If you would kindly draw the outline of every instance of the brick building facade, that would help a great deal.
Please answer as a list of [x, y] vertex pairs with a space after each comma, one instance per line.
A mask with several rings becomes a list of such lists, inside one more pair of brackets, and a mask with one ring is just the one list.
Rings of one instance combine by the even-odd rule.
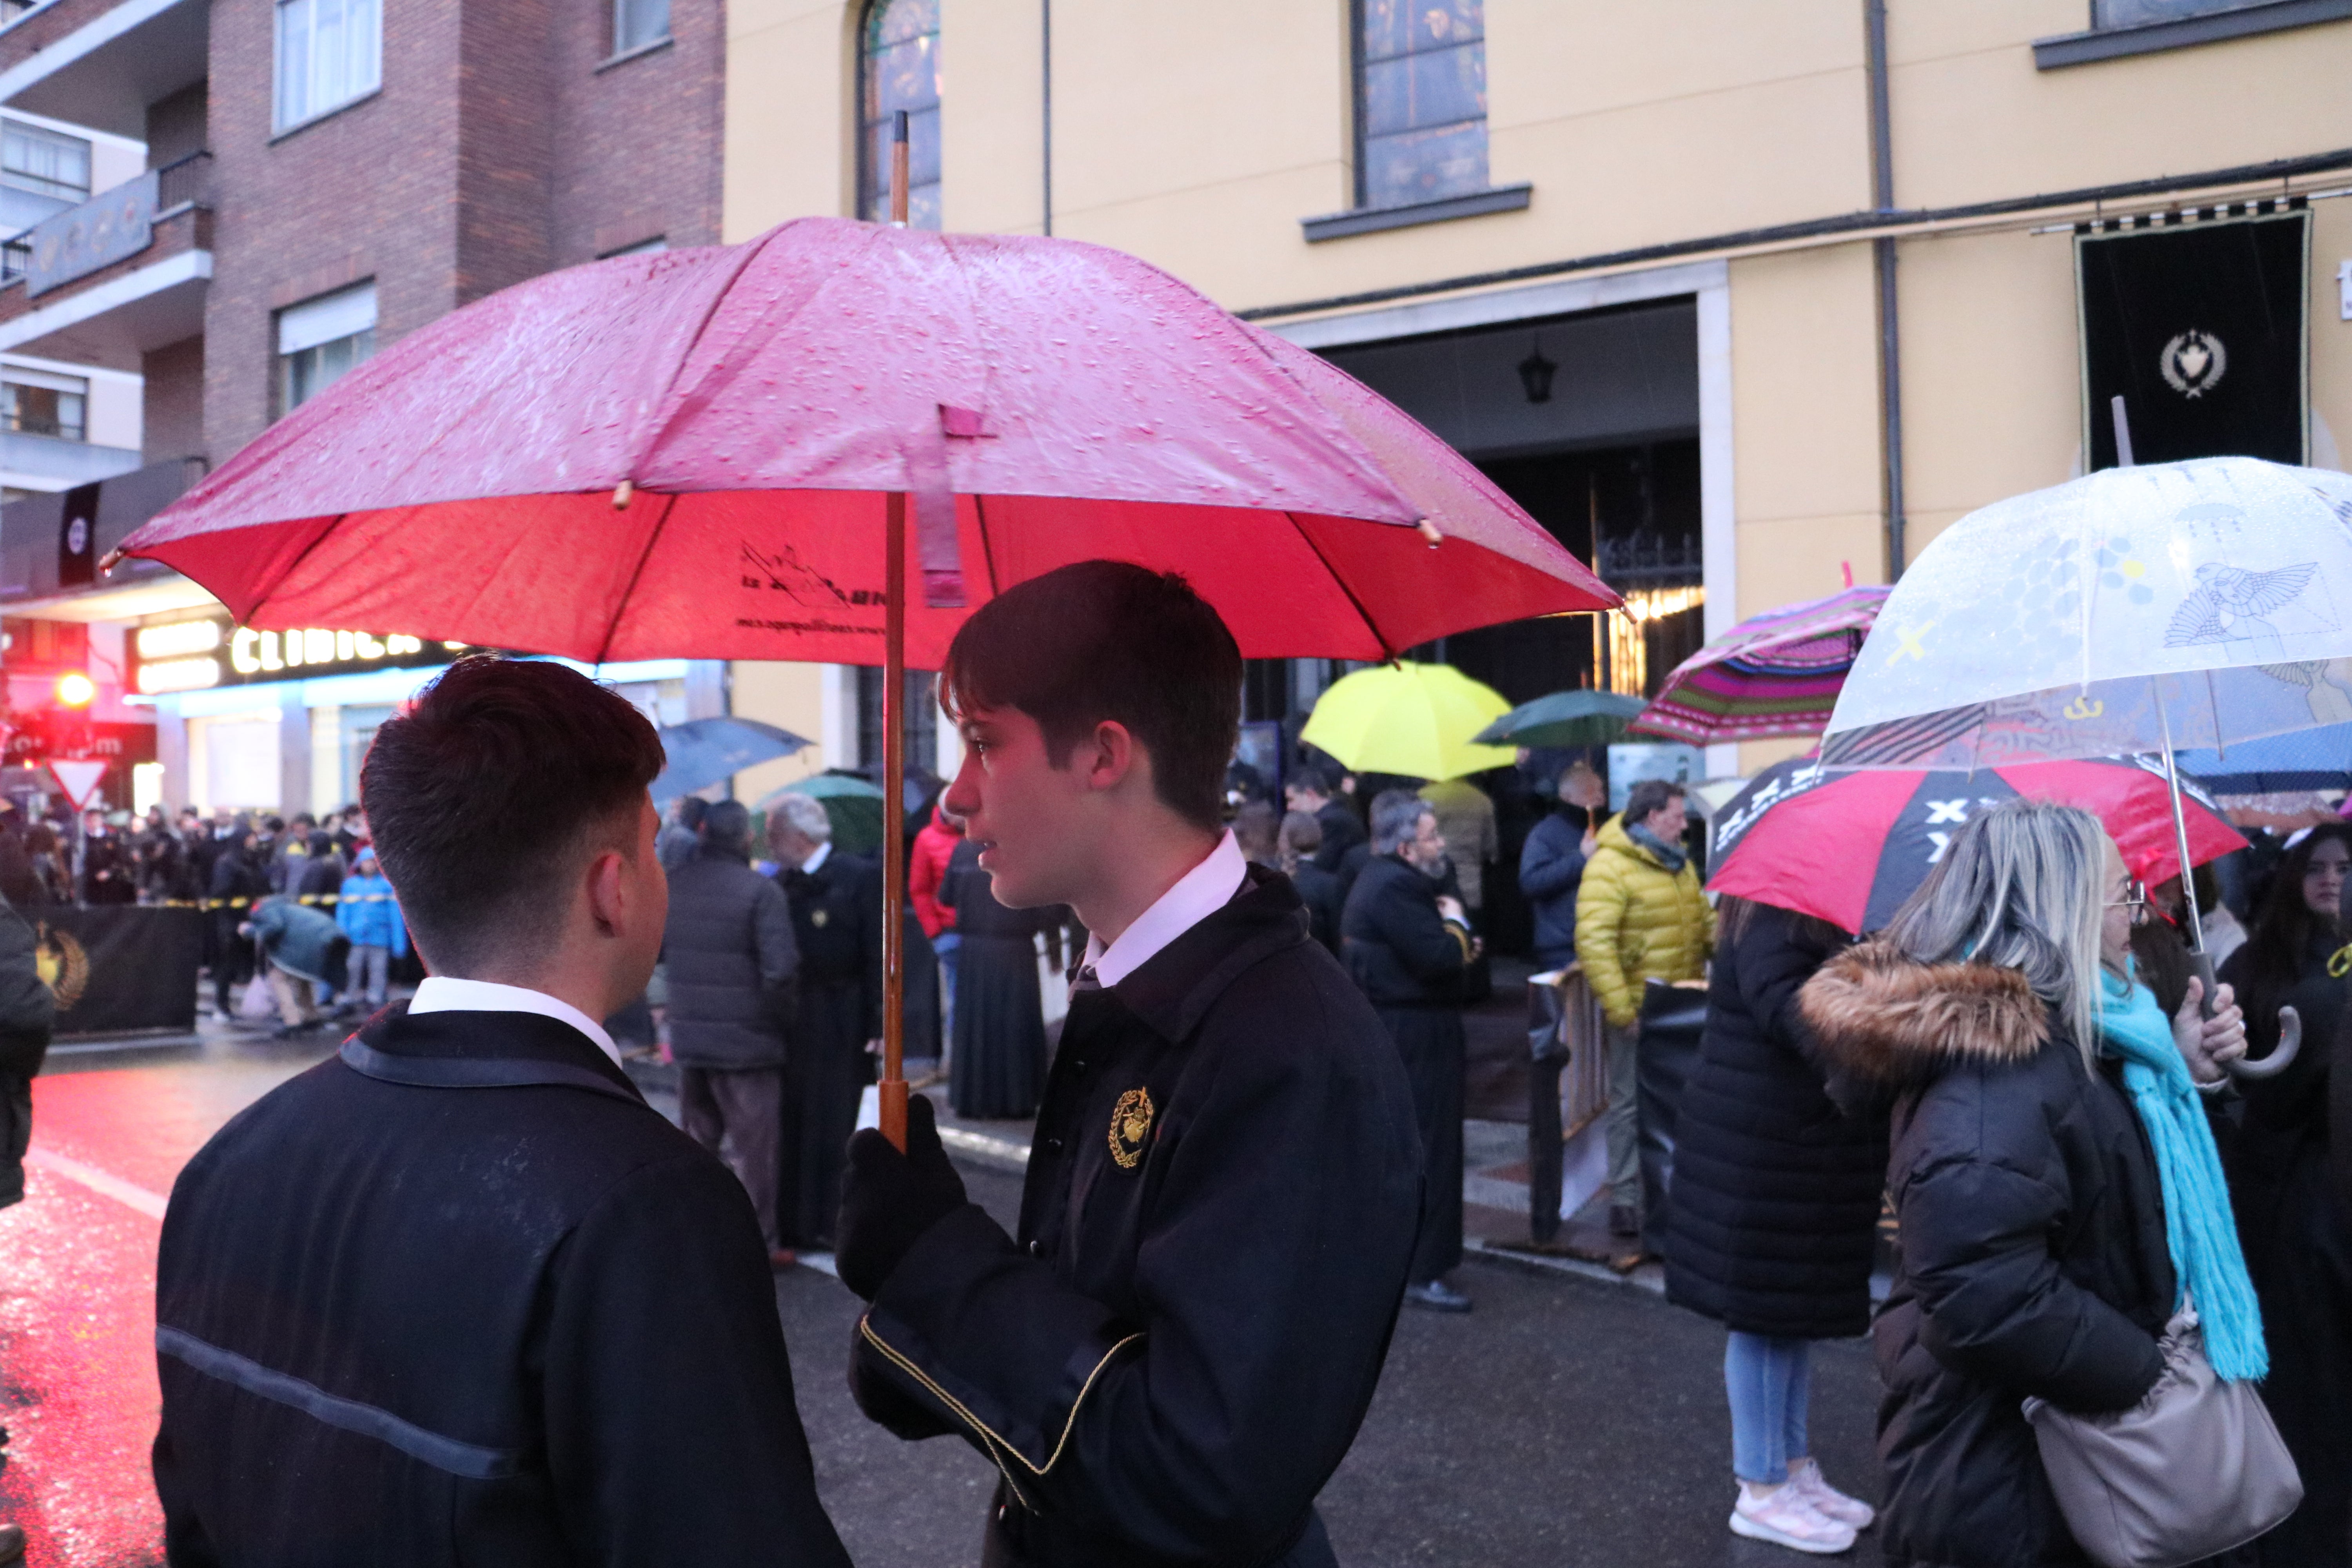
[[[115, 226], [116, 238], [40, 245], [48, 224], [26, 237], [31, 274], [0, 281], [0, 349], [58, 355], [144, 375], [143, 484], [110, 483], [93, 521], [100, 551], [335, 375], [454, 309], [542, 272], [639, 247], [709, 245], [720, 240], [725, 0], [49, 0], [0, 26], [0, 104], [145, 142], [148, 172], [87, 204]], [[263, 725], [256, 711], [215, 714], [218, 747], [267, 745], [277, 763], [218, 762], [207, 801], [205, 723], [161, 702], [159, 751], [173, 800], [294, 807], [348, 795], [349, 719], [294, 706], [320, 700], [313, 681], [289, 681], [286, 721]], [[68, 524], [58, 498], [36, 498], [0, 515], [9, 613], [106, 621], [134, 643], [141, 624], [211, 611], [208, 595], [142, 562], [88, 591], [57, 586], [41, 544]], [[283, 782], [275, 800], [246, 799], [271, 772]], [[684, 670], [660, 674], [656, 685], [688, 685]]]

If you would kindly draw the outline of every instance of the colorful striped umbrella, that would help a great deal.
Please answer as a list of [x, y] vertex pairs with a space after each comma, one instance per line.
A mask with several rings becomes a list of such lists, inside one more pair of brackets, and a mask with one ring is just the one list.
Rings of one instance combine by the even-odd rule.
[[1747, 619], [1711, 642], [1673, 671], [1645, 711], [1630, 725], [1630, 730], [1696, 744], [1817, 735], [1825, 728], [1850, 669], [1890, 590], [1884, 586], [1858, 586], [1813, 601], [1789, 605]]

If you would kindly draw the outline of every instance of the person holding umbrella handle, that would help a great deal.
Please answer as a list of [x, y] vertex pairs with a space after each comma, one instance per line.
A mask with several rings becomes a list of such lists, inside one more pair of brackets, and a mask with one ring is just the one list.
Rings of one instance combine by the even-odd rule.
[[866, 1415], [906, 1439], [955, 1434], [986, 1455], [1003, 1478], [986, 1526], [990, 1563], [1187, 1563], [1296, 1568], [1336, 1563], [1313, 1501], [1347, 1451], [1373, 1393], [1412, 1256], [1423, 1175], [1412, 1100], [1398, 1053], [1339, 962], [1311, 936], [1302, 900], [1281, 873], [1248, 863], [1219, 819], [1223, 778], [1240, 720], [1241, 655], [1223, 619], [1178, 575], [1099, 560], [1067, 566], [1013, 587], [977, 610], [955, 636], [942, 674], [943, 703], [966, 738], [966, 762], [944, 796], [1007, 907], [1068, 904], [1091, 933], [1036, 1124], [1019, 1224], [1011, 1235], [966, 1196], [923, 1098], [910, 1100], [904, 1152], [874, 1129], [852, 1139], [836, 1235], [839, 1278], [871, 1304], [853, 1339], [851, 1386]]

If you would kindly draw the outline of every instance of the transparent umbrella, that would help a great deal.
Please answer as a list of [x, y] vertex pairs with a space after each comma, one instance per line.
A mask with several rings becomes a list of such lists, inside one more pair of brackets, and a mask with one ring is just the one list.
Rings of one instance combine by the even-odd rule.
[[[1833, 765], [1974, 768], [2136, 752], [2159, 752], [2177, 787], [2176, 747], [2228, 749], [2243, 742], [2352, 719], [2352, 476], [2224, 457], [2111, 470], [1990, 505], [1960, 520], [1927, 547], [1889, 596], [1842, 692], [1823, 742], [1822, 762]], [[2189, 900], [2192, 954], [2203, 964], [2202, 931]], [[2284, 1066], [2285, 1044], [2262, 1066]]]

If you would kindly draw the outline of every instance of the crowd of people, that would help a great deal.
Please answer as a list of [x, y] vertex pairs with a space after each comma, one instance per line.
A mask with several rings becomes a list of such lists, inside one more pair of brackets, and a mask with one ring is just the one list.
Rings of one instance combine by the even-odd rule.
[[[1679, 785], [1642, 780], [1611, 795], [1593, 769], [1565, 761], [1539, 783], [1549, 821], [1472, 785], [1357, 778], [1304, 758], [1282, 799], [1218, 797], [1240, 661], [1230, 637], [1181, 580], [1093, 563], [1002, 595], [960, 631], [947, 677], [974, 760], [913, 816], [908, 949], [954, 1001], [933, 1024], [954, 1109], [1035, 1119], [1022, 1221], [1008, 1231], [971, 1201], [920, 1096], [896, 1140], [856, 1127], [882, 1026], [882, 874], [818, 798], [680, 803], [664, 826], [645, 801], [660, 748], [635, 710], [559, 667], [465, 660], [370, 753], [367, 786], [407, 915], [345, 930], [380, 875], [368, 841], [296, 823], [265, 853], [255, 825], [228, 824], [215, 860], [258, 872], [261, 902], [225, 910], [294, 987], [368, 985], [405, 917], [436, 962], [411, 1006], [378, 1014], [340, 1057], [232, 1123], [174, 1192], [158, 1277], [165, 1416], [154, 1459], [170, 1529], [274, 1532], [352, 1509], [313, 1485], [341, 1430], [238, 1381], [237, 1366], [278, 1367], [345, 1402], [447, 1384], [454, 1431], [512, 1436], [515, 1518], [618, 1517], [809, 1542], [833, 1561], [753, 1238], [773, 1266], [819, 1247], [865, 1300], [849, 1374], [861, 1410], [904, 1438], [958, 1434], [996, 1463], [992, 1560], [1332, 1562], [1312, 1503], [1363, 1419], [1400, 1304], [1462, 1313], [1465, 1018], [1506, 942], [1582, 977], [1604, 1022], [1610, 1228], [1660, 1244], [1669, 1300], [1723, 1324], [1736, 1534], [1833, 1555], [1875, 1527], [1891, 1564], [2081, 1563], [2086, 1516], [2043, 1465], [2037, 1431], [2139, 1406], [2184, 1364], [2264, 1405], [2301, 1477], [2301, 1506], [2226, 1563], [2344, 1563], [2351, 1540], [2345, 1426], [2352, 1271], [2328, 1076], [2352, 1017], [2352, 826], [2326, 826], [2151, 890], [2135, 880], [2096, 816], [2029, 800], [1976, 811], [1883, 931], [1857, 934], [1784, 909], [1702, 895], [1704, 840]], [[1831, 1484], [1808, 1430], [1814, 1343], [1869, 1331], [1882, 1380], [1877, 1507]], [[1664, 1180], [1625, 1158], [1662, 995], [1684, 1016], [1702, 987], [1706, 1006]], [[261, 1279], [300, 1279], [306, 1313], [380, 1351], [382, 1390], [241, 1309]], [[446, 754], [509, 753], [519, 725], [580, 774], [553, 790], [478, 769], [474, 801], [438, 788]], [[681, 1132], [648, 1116], [614, 1036], [641, 1005], [678, 1072]], [[752, 1507], [677, 1511], [678, 1490], [747, 1465], [792, 1483]], [[2191, 900], [2236, 943], [2210, 980], [2183, 939]], [[388, 1483], [359, 1489], [380, 1529], [442, 1529]], [[2299, 1030], [2305, 1054], [2267, 1081], [2232, 1074]], [[331, 917], [299, 890], [330, 860], [343, 876]], [[453, 1382], [448, 1347], [416, 1327], [446, 1320], [473, 1365]], [[364, 1262], [348, 1279], [296, 1267], [324, 1248]], [[398, 1152], [418, 1187], [352, 1182]], [[2212, 1484], [2169, 1477], [2176, 1512]], [[705, 1335], [670, 1335], [687, 1293]], [[1067, 953], [1067, 1014], [1048, 1011]]]

